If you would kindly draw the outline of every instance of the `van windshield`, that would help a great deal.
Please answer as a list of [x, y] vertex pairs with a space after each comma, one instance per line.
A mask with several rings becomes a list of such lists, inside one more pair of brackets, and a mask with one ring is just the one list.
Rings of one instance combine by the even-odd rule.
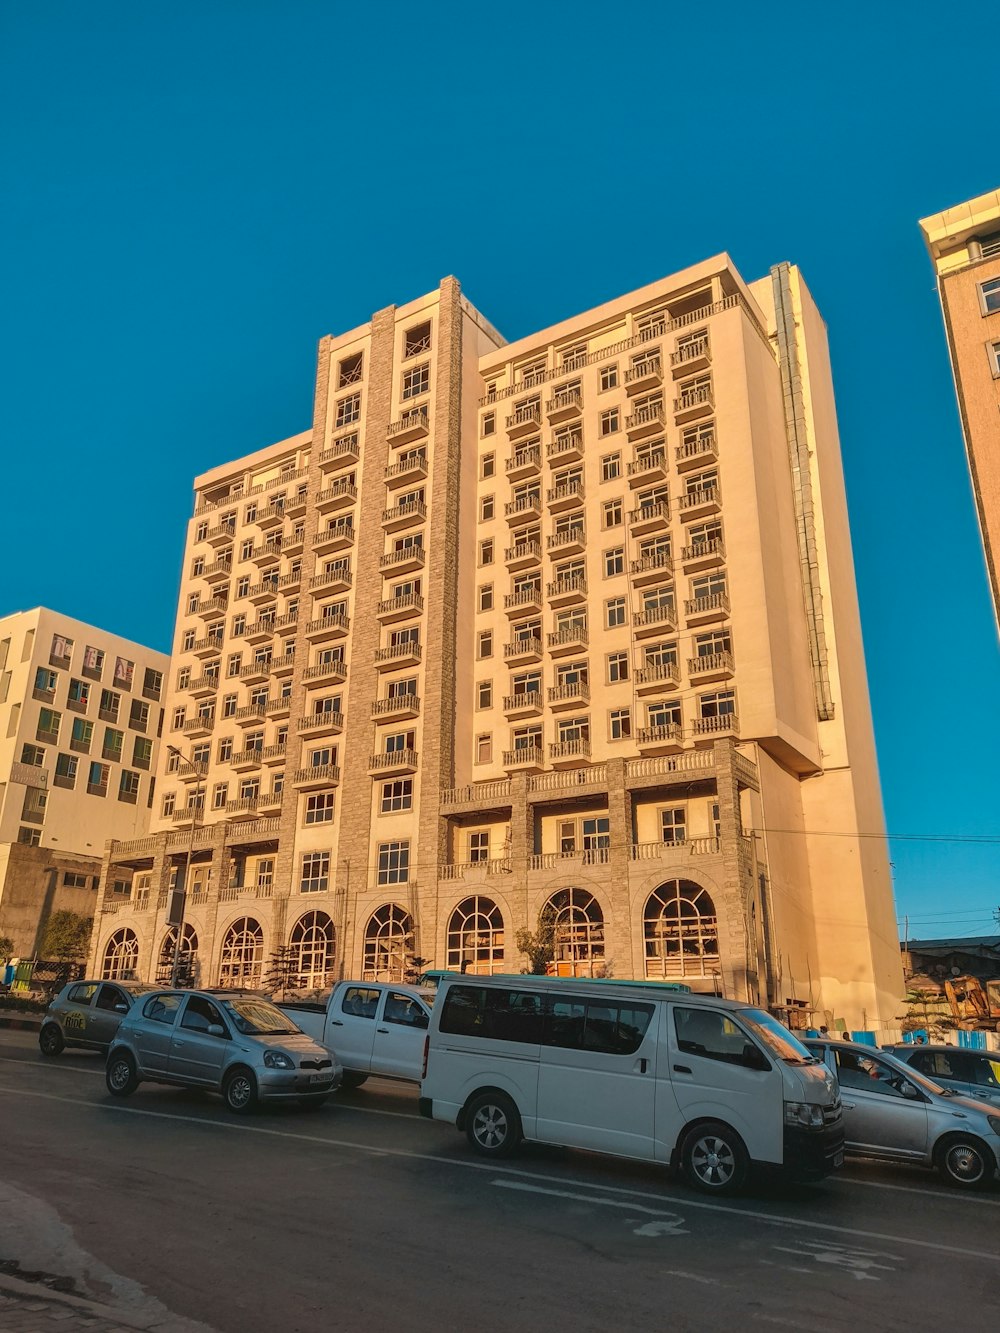
[[749, 1027], [770, 1053], [788, 1063], [815, 1063], [816, 1059], [804, 1045], [798, 1041], [788, 1029], [770, 1014], [758, 1009], [739, 1010], [738, 1017]]

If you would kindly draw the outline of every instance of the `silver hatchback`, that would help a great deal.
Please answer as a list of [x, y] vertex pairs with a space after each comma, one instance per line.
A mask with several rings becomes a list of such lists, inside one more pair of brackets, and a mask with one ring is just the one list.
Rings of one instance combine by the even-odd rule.
[[295, 1101], [306, 1107], [318, 1107], [340, 1083], [343, 1071], [336, 1055], [304, 1034], [293, 1021], [267, 1000], [253, 995], [175, 990], [155, 990], [133, 1008], [121, 1024], [107, 1057], [106, 1076], [107, 1089], [116, 1097], [130, 1096], [143, 1080], [219, 1091], [231, 1112], [250, 1113], [263, 1101]]
[[930, 1079], [966, 1097], [1000, 1106], [1000, 1052], [980, 1050], [944, 1045], [903, 1045], [892, 1048], [890, 1053]]
[[52, 1057], [59, 1055], [67, 1046], [107, 1052], [124, 1016], [128, 1014], [138, 997], [148, 993], [154, 988], [138, 982], [85, 980], [65, 986], [47, 1007], [39, 1033], [39, 1047], [43, 1056]]
[[1000, 1155], [1000, 1108], [965, 1098], [918, 1073], [894, 1057], [863, 1044], [809, 1039], [803, 1043], [836, 1073], [841, 1087], [847, 1153], [910, 1162], [936, 1168], [949, 1185], [966, 1188], [984, 1188], [996, 1180]]

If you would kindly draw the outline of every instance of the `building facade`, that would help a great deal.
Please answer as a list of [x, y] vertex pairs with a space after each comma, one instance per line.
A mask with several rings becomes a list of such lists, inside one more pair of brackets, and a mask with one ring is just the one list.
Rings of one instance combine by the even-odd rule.
[[102, 880], [133, 877], [129, 903], [105, 896], [92, 964], [107, 975], [162, 975], [177, 938], [168, 907], [190, 857], [183, 945], [203, 983], [258, 983], [281, 948], [303, 990], [346, 976], [404, 978], [426, 965], [475, 972], [517, 971], [525, 964], [517, 933], [552, 924], [557, 969], [574, 974], [657, 978], [858, 1023], [892, 1020], [902, 987], [886, 849], [882, 819], [825, 331], [798, 271], [785, 265], [748, 286], [724, 255], [508, 345], [448, 280], [424, 299], [377, 312], [366, 326], [320, 342], [312, 429], [196, 479], [165, 714], [166, 733], [151, 835], [111, 844]]
[[[90, 916], [95, 911], [102, 856], [108, 839], [136, 837], [148, 829], [161, 721], [161, 697], [169, 657], [42, 607], [0, 618], [0, 935], [13, 939], [16, 953], [28, 956], [39, 950], [45, 921], [52, 910], [68, 909]], [[130, 875], [108, 885], [109, 902], [130, 892]]]
[[1000, 190], [996, 190], [924, 219], [920, 223], [935, 269], [966, 451], [996, 617], [1000, 625], [1000, 392]]

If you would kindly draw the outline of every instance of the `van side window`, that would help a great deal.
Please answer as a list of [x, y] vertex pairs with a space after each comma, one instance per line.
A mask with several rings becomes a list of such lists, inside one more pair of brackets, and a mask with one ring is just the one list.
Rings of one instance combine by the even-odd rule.
[[653, 1013], [653, 1005], [634, 1005], [626, 1006], [574, 999], [551, 998], [545, 1044], [557, 1047], [625, 1055], [632, 1054], [638, 1049], [649, 1026]]
[[539, 1044], [542, 1038], [542, 996], [523, 991], [467, 986], [453, 986], [448, 990], [439, 1027], [442, 1032], [505, 1041]]
[[675, 1034], [678, 1048], [682, 1053], [734, 1064], [758, 1067], [764, 1059], [763, 1055], [742, 1029], [723, 1013], [708, 1009], [682, 1008], [674, 1007]]

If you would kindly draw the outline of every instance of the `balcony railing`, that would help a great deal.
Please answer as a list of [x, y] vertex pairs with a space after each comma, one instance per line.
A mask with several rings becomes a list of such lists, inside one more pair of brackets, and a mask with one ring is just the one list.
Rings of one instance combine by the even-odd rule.
[[591, 753], [591, 743], [589, 738], [578, 738], [550, 743], [549, 748], [550, 761], [557, 762], [573, 759], [589, 760]]
[[730, 611], [730, 601], [726, 592], [718, 592], [685, 600], [685, 616], [690, 617], [718, 614], [722, 616], [728, 615]]

